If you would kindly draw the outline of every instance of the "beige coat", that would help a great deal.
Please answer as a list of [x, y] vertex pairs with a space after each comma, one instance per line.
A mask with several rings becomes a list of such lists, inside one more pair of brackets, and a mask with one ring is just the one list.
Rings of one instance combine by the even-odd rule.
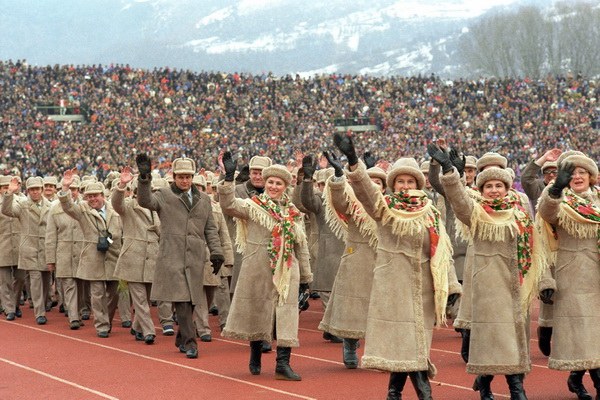
[[195, 305], [200, 304], [201, 298], [207, 245], [210, 250], [210, 254], [223, 255], [216, 226], [213, 219], [211, 200], [207, 194], [200, 192], [192, 185], [193, 201], [190, 209], [182, 197], [187, 194], [182, 192], [173, 184], [169, 187], [158, 189], [155, 193], [151, 193], [150, 180], [139, 179], [138, 189], [138, 202], [141, 206], [157, 212], [161, 222], [161, 228], [159, 250], [152, 287], [151, 298], [154, 300], [176, 302], [190, 302]]
[[17, 200], [13, 194], [5, 194], [1, 207], [2, 213], [6, 216], [16, 218], [20, 221], [21, 231], [18, 261], [18, 268], [23, 270], [44, 271], [48, 271], [45, 256], [45, 235], [47, 218], [50, 207], [50, 202], [43, 197], [40, 201], [39, 206], [28, 198], [23, 201]]
[[[586, 370], [600, 368], [600, 343], [598, 335], [600, 331], [600, 263], [597, 237], [578, 238], [570, 234], [558, 219], [559, 206], [563, 198], [553, 199], [548, 196], [548, 191], [544, 190], [540, 198], [537, 211], [542, 218], [556, 227], [558, 236], [557, 258], [554, 272], [557, 290], [554, 295], [552, 350], [548, 366], [552, 369], [568, 371]], [[597, 196], [589, 195], [590, 200], [600, 207], [600, 200]]]
[[314, 213], [311, 212], [304, 208], [300, 199], [301, 185], [297, 185], [292, 192], [292, 202], [304, 215], [304, 222], [308, 245], [311, 269], [314, 274], [315, 270], [315, 265], [318, 259], [319, 237], [319, 232], [317, 223], [317, 219]]
[[[73, 203], [70, 193], [59, 192], [59, 200], [62, 207], [66, 214], [78, 221], [83, 232], [83, 246], [77, 271], [77, 278], [92, 281], [105, 281], [118, 280], [114, 275], [116, 263], [121, 250], [122, 238], [122, 226], [120, 217], [112, 208], [109, 202], [105, 202], [106, 212], [106, 222], [100, 215], [97, 210], [90, 207], [87, 202], [83, 201], [78, 203]], [[97, 246], [98, 238], [101, 230], [108, 230], [112, 235], [113, 242], [110, 245], [109, 250], [105, 252], [98, 251]]]
[[312, 181], [302, 181], [300, 187], [301, 193], [300, 197], [304, 208], [315, 215], [315, 225], [311, 224], [311, 229], [318, 233], [318, 256], [313, 264], [314, 281], [311, 286], [311, 290], [329, 292], [332, 290], [335, 278], [339, 268], [340, 260], [344, 251], [344, 242], [337, 237], [332, 231], [326, 221], [325, 209], [323, 203], [322, 195], [313, 193], [313, 185]]
[[[0, 267], [9, 267], [18, 265], [19, 246], [21, 231], [19, 219], [7, 216], [0, 212]], [[0, 196], [0, 207], [4, 200], [4, 196]]]
[[363, 225], [371, 224], [373, 237], [363, 233], [353, 216], [353, 206], [360, 205], [356, 200], [349, 200], [354, 197], [352, 189], [347, 183], [345, 179], [337, 180], [331, 177], [325, 190], [326, 196], [331, 196], [332, 211], [347, 216], [347, 226], [345, 246], [329, 302], [320, 325], [319, 329], [340, 337], [357, 339], [364, 338], [367, 325], [367, 315], [373, 278], [373, 269], [375, 265], [375, 256], [376, 242], [370, 240], [374, 237], [376, 225], [368, 216], [364, 215], [369, 222], [363, 222]]
[[210, 262], [207, 250], [207, 258], [204, 270], [204, 278], [203, 282], [204, 286], [219, 286], [221, 283], [221, 277], [226, 276], [230, 276], [227, 270], [231, 269], [234, 260], [232, 242], [227, 228], [227, 224], [224, 216], [221, 210], [219, 203], [211, 201], [213, 216], [219, 235], [221, 245], [225, 259], [225, 260], [218, 274], [216, 276], [213, 272], [212, 264]]
[[[348, 173], [348, 177], [357, 197], [367, 212], [377, 223], [377, 231], [378, 245], [368, 314], [364, 356], [362, 358], [362, 367], [396, 372], [429, 371], [433, 374], [434, 370], [429, 359], [433, 330], [436, 318], [433, 279], [430, 267], [430, 241], [427, 229], [421, 229], [418, 233], [400, 237], [393, 233], [392, 224], [383, 224], [383, 216], [387, 207], [378, 186], [374, 185], [367, 174], [364, 166], [361, 162], [355, 171]], [[448, 294], [461, 292], [454, 270], [452, 267], [448, 271]]]
[[290, 292], [284, 304], [278, 305], [279, 296], [275, 287], [267, 249], [271, 238], [271, 231], [252, 219], [250, 215], [249, 206], [250, 199], [241, 199], [234, 197], [234, 188], [231, 183], [227, 182], [218, 186], [220, 203], [224, 214], [246, 221], [247, 229], [245, 248], [239, 277], [226, 325], [223, 331], [224, 336], [248, 341], [265, 340], [272, 341], [274, 337], [274, 327], [277, 335], [278, 346], [287, 347], [299, 347], [298, 326], [299, 317], [297, 291], [300, 282], [307, 283], [312, 280], [308, 257], [308, 249], [305, 241], [296, 242], [291, 269]]
[[83, 233], [80, 224], [75, 220], [64, 212], [60, 203], [57, 202], [51, 206], [49, 213], [46, 230], [45, 247], [46, 262], [55, 264], [57, 278], [73, 278], [77, 276], [77, 270], [79, 263], [81, 250], [83, 245]]
[[[517, 267], [517, 250], [516, 237], [512, 236], [511, 240], [499, 241], [480, 240], [476, 231], [473, 243], [474, 256], [471, 276], [471, 301], [472, 313], [469, 360], [466, 372], [473, 374], [500, 375], [527, 373], [531, 368], [527, 332], [529, 328], [528, 315], [524, 314], [521, 307], [521, 289], [519, 271]], [[455, 171], [450, 174], [444, 175], [441, 179], [447, 197], [451, 204], [457, 219], [467, 226], [471, 227], [471, 218], [474, 208], [474, 200], [469, 197], [464, 186], [460, 181], [458, 173]]]
[[115, 277], [128, 282], [147, 283], [152, 283], [154, 276], [159, 247], [160, 225], [160, 220], [157, 213], [140, 206], [135, 198], [124, 198], [124, 190], [117, 188], [112, 192], [111, 203], [115, 211], [120, 215], [123, 226], [123, 245], [115, 269]]

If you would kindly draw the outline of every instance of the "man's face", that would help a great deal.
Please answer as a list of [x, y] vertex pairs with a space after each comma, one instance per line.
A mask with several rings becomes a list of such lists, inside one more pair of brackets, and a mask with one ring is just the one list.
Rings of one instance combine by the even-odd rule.
[[48, 199], [52, 199], [56, 193], [57, 191], [56, 186], [52, 184], [44, 184], [43, 191], [43, 195]]
[[472, 185], [475, 179], [476, 173], [476, 168], [470, 167], [465, 167], [464, 172], [466, 180], [467, 185], [470, 186]]
[[262, 175], [262, 170], [258, 169], [250, 169], [250, 180], [252, 185], [256, 188], [263, 188], [265, 183], [264, 182]]
[[549, 167], [544, 170], [543, 173], [544, 184], [547, 185], [554, 179], [556, 178], [557, 172], [557, 168]]
[[37, 202], [41, 200], [42, 194], [42, 188], [38, 187], [34, 188], [31, 188], [27, 190], [27, 192], [32, 201]]
[[174, 174], [174, 180], [175, 184], [179, 189], [183, 191], [187, 191], [191, 188], [193, 176], [190, 174]]
[[86, 199], [90, 207], [99, 210], [104, 206], [105, 202], [104, 194], [100, 193], [95, 193], [91, 194], [86, 194]]
[[4, 195], [6, 193], [8, 189], [8, 185], [2, 185], [4, 186], [0, 186], [0, 195]]
[[79, 196], [79, 188], [77, 188], [71, 187], [73, 188], [69, 188], [71, 195], [73, 201], [77, 200]]

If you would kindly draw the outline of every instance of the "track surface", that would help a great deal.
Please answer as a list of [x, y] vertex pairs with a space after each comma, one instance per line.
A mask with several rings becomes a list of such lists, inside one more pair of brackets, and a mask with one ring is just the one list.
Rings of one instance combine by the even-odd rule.
[[[247, 343], [219, 337], [217, 317], [211, 317], [213, 340], [210, 344], [199, 342], [199, 359], [189, 360], [174, 347], [174, 337], [163, 337], [157, 323], [157, 340], [153, 346], [136, 341], [127, 328], [120, 328], [120, 321], [114, 320], [116, 326], [108, 339], [97, 338], [91, 319], [78, 331], [69, 331], [67, 319], [55, 309], [47, 314], [49, 324], [36, 326], [31, 310], [25, 305], [22, 318], [12, 321], [0, 320], [0, 399], [200, 399], [385, 399], [389, 374], [362, 369], [350, 370], [344, 368], [341, 358], [342, 345], [324, 341], [317, 327], [323, 315], [319, 300], [311, 300], [310, 309], [300, 315], [300, 348], [292, 350], [291, 367], [303, 377], [301, 383], [274, 380], [275, 352], [263, 354], [261, 376], [252, 376], [248, 370], [249, 348]], [[431, 357], [439, 372], [432, 382], [433, 397], [438, 400], [479, 399], [478, 393], [471, 389], [474, 377], [465, 373], [465, 366], [459, 354], [461, 338], [453, 329], [449, 327], [435, 330]], [[535, 332], [536, 325], [532, 324], [531, 348], [533, 369], [524, 381], [529, 400], [577, 399], [566, 388], [567, 373], [549, 370], [546, 359], [538, 350]], [[497, 400], [510, 398], [505, 380], [499, 376], [491, 385]], [[403, 399], [417, 399], [409, 380], [405, 387]], [[583, 382], [591, 393], [594, 388], [587, 374]], [[533, 311], [532, 321], [537, 321], [537, 309]]]

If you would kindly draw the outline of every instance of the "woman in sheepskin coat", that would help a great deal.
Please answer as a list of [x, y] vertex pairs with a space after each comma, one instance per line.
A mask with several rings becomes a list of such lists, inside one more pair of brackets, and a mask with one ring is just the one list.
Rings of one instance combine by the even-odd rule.
[[285, 167], [278, 165], [268, 166], [261, 171], [266, 185], [264, 193], [248, 199], [235, 198], [233, 179], [237, 162], [232, 160], [231, 153], [226, 152], [222, 158], [226, 173], [224, 182], [218, 186], [219, 200], [223, 213], [237, 218], [236, 244], [242, 249], [243, 257], [240, 273], [227, 322], [223, 331], [223, 336], [250, 341], [251, 353], [249, 368], [253, 375], [260, 375], [262, 340], [272, 341], [276, 333], [277, 350], [276, 379], [301, 380], [300, 376], [293, 371], [289, 365], [291, 347], [298, 347], [298, 289], [301, 282], [305, 287], [312, 279], [308, 256], [308, 251], [301, 213], [290, 201], [285, 191], [291, 182], [292, 176]]
[[351, 138], [345, 135], [335, 134], [334, 139], [337, 146], [348, 158], [349, 168], [348, 178], [357, 198], [362, 204], [366, 212], [376, 221], [378, 245], [367, 322], [367, 329], [362, 367], [391, 371], [387, 398], [391, 400], [402, 398], [402, 390], [409, 376], [420, 399], [432, 399], [429, 377], [436, 373], [429, 356], [434, 324], [445, 325], [445, 311], [447, 303], [456, 301], [460, 289], [452, 264], [450, 239], [445, 232], [439, 213], [423, 191], [425, 179], [416, 161], [410, 158], [403, 158], [395, 162], [387, 176], [387, 185], [395, 193], [384, 197], [379, 188], [373, 184], [366, 171], [364, 164], [359, 163]]
[[598, 167], [594, 161], [580, 152], [570, 152], [560, 156], [558, 174], [554, 183], [549, 185], [542, 193], [538, 206], [538, 214], [545, 222], [544, 226], [551, 229], [540, 228], [541, 232], [548, 233], [542, 242], [547, 249], [545, 253], [554, 256], [547, 261], [548, 266], [555, 262], [554, 277], [556, 284], [556, 293], [541, 290], [540, 295], [541, 301], [550, 300], [554, 303], [552, 347], [548, 365], [551, 369], [571, 371], [567, 383], [569, 391], [576, 393], [579, 399], [592, 399], [583, 385], [582, 379], [587, 369], [596, 390], [596, 399], [600, 398], [600, 257], [599, 253], [600, 233], [600, 194], [598, 188], [594, 187], [598, 180]]

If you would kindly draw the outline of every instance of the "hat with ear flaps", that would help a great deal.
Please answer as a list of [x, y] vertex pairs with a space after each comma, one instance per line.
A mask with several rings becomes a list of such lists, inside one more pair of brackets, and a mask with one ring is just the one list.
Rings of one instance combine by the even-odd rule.
[[105, 190], [105, 187], [103, 183], [99, 182], [89, 182], [85, 187], [84, 195], [85, 194], [100, 194], [98, 193], [104, 194]]
[[416, 179], [417, 183], [417, 189], [422, 190], [425, 186], [425, 177], [422, 171], [421, 171], [417, 162], [414, 158], [400, 158], [393, 164], [391, 170], [388, 172], [386, 181], [387, 187], [392, 188], [394, 187], [394, 181], [398, 175], [404, 174], [412, 176]]
[[183, 157], [185, 158], [177, 158], [173, 160], [172, 167], [173, 174], [185, 174], [194, 175], [196, 172], [196, 165], [193, 159]]
[[542, 174], [546, 169], [553, 168], [558, 168], [558, 162], [556, 161], [548, 161], [544, 163], [541, 168]]
[[387, 175], [384, 170], [379, 167], [375, 166], [368, 169], [367, 168], [367, 173], [370, 178], [377, 178], [381, 179], [384, 186], [385, 188], [386, 184]]
[[202, 186], [206, 188], [207, 184], [206, 179], [203, 175], [196, 174], [198, 175], [194, 175], [192, 182], [194, 185], [198, 185]]
[[43, 179], [40, 177], [29, 177], [26, 181], [26, 189], [39, 188], [43, 188]]
[[277, 177], [281, 179], [285, 182], [286, 186], [290, 185], [292, 180], [292, 176], [285, 166], [277, 164], [274, 164], [268, 167], [267, 167], [262, 170], [262, 176], [265, 181], [270, 177]]
[[430, 166], [430, 161], [425, 161], [420, 164], [420, 170], [425, 174], [429, 172]]
[[570, 163], [577, 167], [584, 168], [590, 175], [590, 184], [596, 184], [598, 177], [599, 170], [597, 164], [590, 158], [581, 153], [582, 154], [573, 154], [568, 156], [561, 161], [564, 163]]
[[12, 176], [8, 175], [4, 175], [0, 176], [0, 186], [5, 186], [9, 185], [12, 179]]
[[585, 156], [585, 154], [579, 151], [573, 150], [568, 150], [568, 151], [561, 153], [556, 162], [557, 163], [557, 167], [560, 168], [561, 164], [564, 160], [566, 158], [570, 156], [575, 155]]
[[508, 163], [506, 158], [498, 153], [494, 152], [487, 152], [477, 160], [476, 165], [477, 171], [481, 171], [489, 166], [496, 166], [503, 169], [506, 168]]
[[466, 156], [465, 159], [466, 163], [465, 164], [465, 168], [477, 168], [477, 163], [478, 159], [476, 157], [472, 156]]
[[513, 182], [509, 171], [496, 167], [491, 167], [479, 173], [476, 178], [476, 184], [480, 191], [484, 184], [488, 181], [493, 180], [497, 180], [501, 181], [505, 184], [507, 189], [511, 187]]
[[254, 156], [250, 159], [249, 164], [249, 169], [257, 169], [262, 170], [272, 165], [272, 161], [269, 157], [259, 156]]

